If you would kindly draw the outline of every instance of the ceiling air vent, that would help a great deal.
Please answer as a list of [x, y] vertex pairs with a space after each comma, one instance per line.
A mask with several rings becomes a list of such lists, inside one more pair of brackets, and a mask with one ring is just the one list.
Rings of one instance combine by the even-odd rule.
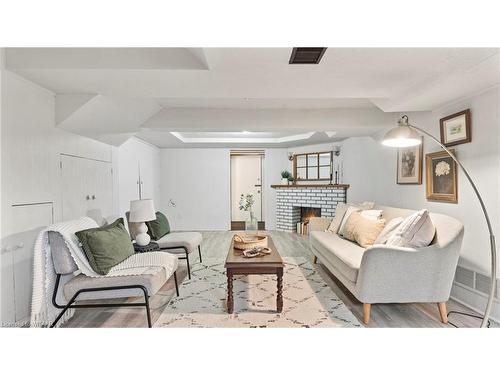
[[318, 64], [327, 48], [323, 47], [295, 47], [292, 51], [291, 58], [290, 56], [289, 64]]

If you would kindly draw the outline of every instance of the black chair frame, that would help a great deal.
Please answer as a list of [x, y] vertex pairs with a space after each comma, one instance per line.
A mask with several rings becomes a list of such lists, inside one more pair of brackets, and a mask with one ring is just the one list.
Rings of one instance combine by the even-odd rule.
[[[117, 307], [145, 307], [146, 311], [148, 327], [152, 328], [148, 290], [142, 285], [129, 285], [91, 288], [86, 288], [79, 290], [74, 294], [66, 305], [59, 305], [56, 300], [60, 282], [61, 274], [57, 274], [54, 290], [52, 297], [52, 303], [56, 308], [63, 309], [50, 326], [50, 328], [54, 328], [57, 323], [69, 308], [94, 308]], [[138, 289], [142, 291], [144, 296], [144, 302], [134, 303], [110, 303], [82, 304], [75, 303], [77, 297], [82, 293], [115, 290], [126, 290], [129, 289]], [[176, 295], [179, 296], [179, 292], [176, 272], [173, 273], [176, 291]]]
[[[191, 279], [191, 273], [190, 268], [189, 255], [187, 247], [183, 246], [176, 246], [172, 247], [160, 247], [161, 251], [165, 250], [176, 249], [184, 249], [185, 254], [186, 255], [182, 257], [178, 257], [178, 259], [184, 260], [185, 259], [187, 263], [188, 277], [188, 279]], [[198, 245], [198, 251], [199, 255], [200, 263], [202, 263], [201, 246], [202, 245]]]

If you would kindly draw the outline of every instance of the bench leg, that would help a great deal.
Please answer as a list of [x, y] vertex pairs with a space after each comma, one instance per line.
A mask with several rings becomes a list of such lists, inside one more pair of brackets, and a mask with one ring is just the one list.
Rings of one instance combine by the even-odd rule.
[[442, 303], [438, 303], [438, 307], [442, 323], [446, 324], [448, 323], [447, 312], [446, 302], [440, 302]]
[[370, 320], [371, 306], [372, 305], [368, 303], [364, 303], [363, 306], [363, 321], [365, 325], [368, 325]]
[[151, 320], [150, 309], [149, 302], [149, 298], [148, 293], [146, 287], [142, 288], [144, 295], [146, 312], [147, 318], [148, 328], [150, 328], [152, 327]]
[[201, 246], [202, 245], [198, 245], [198, 249], [199, 255], [200, 263], [202, 263]]
[[176, 271], [174, 271], [174, 275], [173, 273], [174, 278], [176, 293], [177, 296], [179, 296], [178, 282], [177, 280]]
[[190, 264], [189, 258], [189, 254], [187, 248], [185, 248], [186, 258], [188, 274], [188, 278], [191, 279]]

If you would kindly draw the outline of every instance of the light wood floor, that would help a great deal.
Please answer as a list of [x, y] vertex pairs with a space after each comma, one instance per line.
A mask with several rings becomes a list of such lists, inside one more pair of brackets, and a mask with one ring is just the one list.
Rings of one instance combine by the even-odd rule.
[[[371, 312], [371, 320], [368, 327], [451, 327], [440, 322], [438, 309], [436, 304], [418, 304], [373, 304]], [[68, 327], [147, 327], [144, 308], [135, 308], [107, 308], [85, 309], [75, 310], [75, 315], [63, 326]], [[274, 231], [269, 231], [276, 246], [282, 256], [311, 258], [307, 237], [299, 235]], [[207, 258], [225, 258], [232, 235], [232, 232], [203, 232], [202, 257]], [[363, 305], [353, 297], [331, 273], [319, 263], [316, 267], [325, 281], [362, 323]], [[173, 280], [169, 280], [163, 287], [156, 296], [150, 299], [153, 325], [170, 299], [175, 293]], [[463, 316], [455, 315], [450, 317], [450, 321], [460, 327], [479, 327], [479, 320]], [[461, 311], [472, 313], [474, 312], [459, 303], [450, 300], [447, 305], [449, 310]], [[184, 260], [180, 260], [180, 265], [178, 271], [179, 282], [188, 276]], [[190, 257], [191, 263], [199, 262], [198, 253], [193, 253]]]

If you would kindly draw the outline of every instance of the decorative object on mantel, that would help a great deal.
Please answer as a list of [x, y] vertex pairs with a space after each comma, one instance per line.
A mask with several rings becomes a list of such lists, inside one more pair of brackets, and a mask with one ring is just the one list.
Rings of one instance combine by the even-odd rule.
[[245, 222], [245, 230], [248, 232], [253, 232], [258, 233], [258, 221], [254, 214], [252, 207], [255, 202], [254, 198], [252, 194], [246, 194], [248, 195], [241, 194], [239, 205], [239, 209], [242, 211], [248, 211], [249, 215]]
[[292, 175], [289, 171], [285, 170], [284, 169], [281, 173], [281, 178], [282, 176], [281, 183], [284, 184], [288, 184], [288, 179], [293, 176]]
[[267, 247], [268, 243], [268, 236], [258, 236], [260, 235], [252, 236], [247, 235], [243, 236], [236, 234], [233, 237], [234, 248], [240, 250], [245, 250], [252, 249], [259, 246], [262, 247]]
[[[451, 150], [450, 150], [434, 136], [428, 132], [409, 123], [408, 116], [404, 115], [398, 122], [398, 127], [390, 130], [384, 137], [382, 144], [391, 147], [409, 147], [419, 145], [422, 140], [418, 132], [425, 134], [441, 147], [463, 172], [470, 184], [480, 204], [488, 228], [490, 244], [491, 262], [490, 287], [487, 302], [483, 316], [474, 316], [477, 318], [482, 319], [481, 328], [489, 327], [489, 318], [493, 305], [495, 294], [497, 275], [497, 268], [496, 241], [491, 222], [484, 202], [475, 184], [470, 175]], [[443, 163], [439, 169], [440, 174], [444, 172], [448, 169]], [[453, 164], [455, 171], [456, 178], [456, 166]]]
[[441, 143], [448, 147], [471, 142], [471, 121], [470, 108], [465, 110], [440, 119], [440, 131]]
[[296, 180], [293, 176], [289, 176], [291, 177], [288, 177], [288, 185], [294, 185], [296, 181]]
[[[453, 203], [457, 203], [458, 199], [457, 192], [457, 171], [456, 164], [446, 151], [434, 152], [426, 155], [426, 200]], [[449, 151], [453, 153], [454, 149]]]
[[404, 148], [398, 148], [397, 153], [397, 173], [396, 184], [422, 184], [422, 171], [423, 149], [423, 140], [420, 145]]

